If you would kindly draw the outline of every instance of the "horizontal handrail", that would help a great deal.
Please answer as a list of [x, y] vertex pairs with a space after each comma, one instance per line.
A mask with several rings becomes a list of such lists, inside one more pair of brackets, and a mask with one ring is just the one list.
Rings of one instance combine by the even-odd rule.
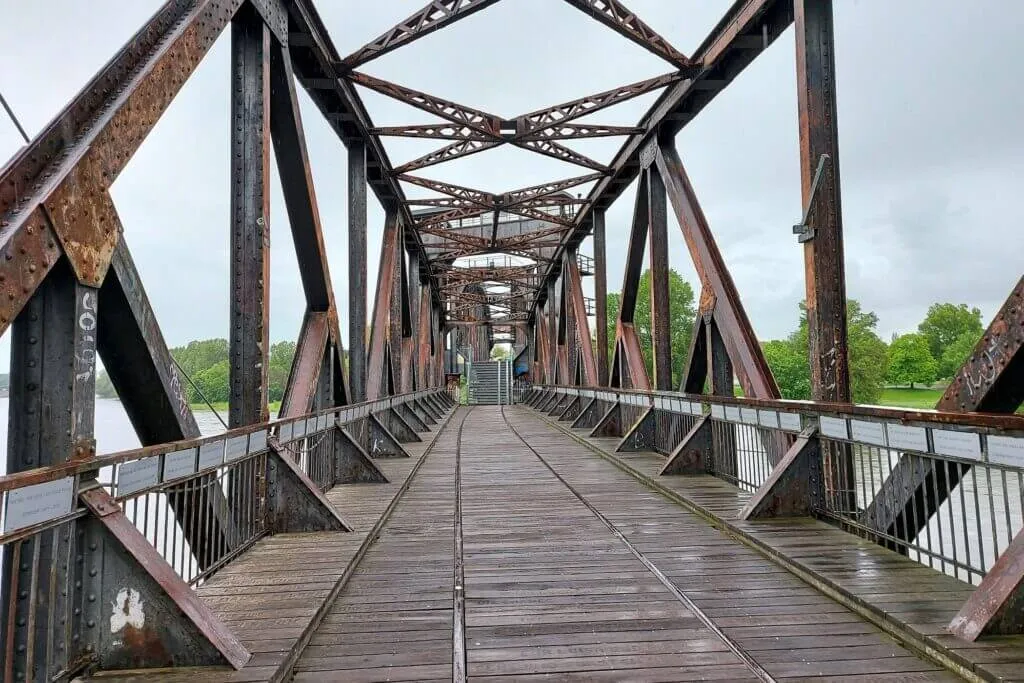
[[747, 398], [665, 391], [643, 391], [614, 388], [597, 388], [551, 385], [536, 385], [535, 389], [571, 392], [586, 398], [593, 398], [599, 394], [611, 396], [603, 400], [613, 401], [615, 396], [633, 396], [652, 399], [659, 398], [695, 402], [707, 405], [714, 405], [772, 409], [815, 416], [820, 415], [873, 420], [886, 420], [907, 424], [919, 423], [924, 425], [945, 426], [961, 426], [975, 429], [982, 433], [1024, 435], [1024, 415], [973, 412], [965, 413], [932, 410], [908, 409], [867, 405], [818, 402], [804, 400]]
[[323, 416], [337, 414], [337, 421], [345, 424], [421, 397], [444, 392], [444, 388], [434, 388], [351, 405], [332, 407], [290, 418], [284, 418], [233, 429], [214, 435], [158, 444], [101, 455], [85, 460], [68, 462], [0, 476], [0, 494], [34, 484], [44, 483], [151, 456], [200, 447], [205, 444], [261, 432], [270, 432]]

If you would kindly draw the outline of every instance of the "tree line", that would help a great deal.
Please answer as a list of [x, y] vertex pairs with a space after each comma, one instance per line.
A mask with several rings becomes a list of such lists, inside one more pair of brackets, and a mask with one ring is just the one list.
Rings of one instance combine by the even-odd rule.
[[[889, 345], [877, 335], [878, 318], [874, 312], [864, 311], [857, 300], [850, 299], [847, 303], [849, 359], [852, 398], [855, 403], [874, 403], [878, 401], [885, 386], [902, 386], [929, 385], [940, 380], [950, 379], [967, 359], [983, 332], [981, 311], [963, 304], [937, 303], [931, 305], [916, 332], [893, 336]], [[807, 316], [805, 306], [800, 303], [797, 328], [784, 339], [762, 342], [762, 350], [785, 399], [809, 399], [811, 391]], [[673, 386], [681, 386], [696, 317], [694, 291], [678, 272], [670, 270], [669, 277], [670, 323], [672, 342]], [[640, 279], [634, 322], [649, 374], [653, 375], [650, 274], [648, 269]], [[621, 293], [612, 293], [607, 296], [609, 360], [614, 352], [615, 326], [621, 304]]]
[[[190, 403], [203, 404], [205, 399], [215, 403], [226, 403], [230, 396], [229, 373], [229, 340], [218, 338], [190, 342], [186, 345], [170, 349], [171, 355], [191, 382], [184, 378], [182, 383]], [[277, 402], [282, 399], [297, 344], [292, 341], [282, 341], [271, 345], [268, 369], [268, 401]], [[97, 395], [102, 398], [116, 398], [116, 392], [108, 375], [103, 370], [97, 378], [96, 389]]]

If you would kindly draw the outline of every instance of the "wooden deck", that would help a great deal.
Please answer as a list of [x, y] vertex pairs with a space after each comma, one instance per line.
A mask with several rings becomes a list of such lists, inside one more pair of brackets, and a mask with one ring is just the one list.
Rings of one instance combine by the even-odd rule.
[[265, 539], [200, 590], [255, 653], [252, 663], [239, 672], [222, 669], [107, 675], [113, 680], [205, 681], [392, 681], [471, 680], [621, 681], [755, 680], [920, 681], [956, 680], [960, 677], [892, 637], [899, 633], [837, 594], [834, 583], [887, 603], [893, 624], [926, 631], [957, 653], [959, 673], [997, 681], [1024, 677], [1024, 640], [966, 646], [941, 635], [936, 604], [959, 601], [965, 587], [908, 561], [813, 520], [728, 524], [745, 497], [728, 484], [706, 477], [652, 479], [664, 457], [651, 453], [612, 456], [609, 441], [588, 440], [527, 407], [459, 407], [441, 430], [410, 446], [411, 458], [377, 460], [392, 483], [337, 487], [328, 497], [356, 527], [356, 533], [291, 535]]

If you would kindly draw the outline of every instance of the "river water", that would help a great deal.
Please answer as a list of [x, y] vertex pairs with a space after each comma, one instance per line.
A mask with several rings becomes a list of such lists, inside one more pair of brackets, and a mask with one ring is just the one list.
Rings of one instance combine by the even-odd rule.
[[[137, 448], [141, 446], [129, 419], [120, 401], [115, 399], [103, 399], [97, 398], [95, 412], [95, 431], [97, 443], [97, 453], [104, 454]], [[6, 456], [9, 413], [9, 398], [0, 398], [0, 447], [5, 455], [0, 460], [0, 474], [6, 473], [7, 460]], [[201, 411], [197, 410], [194, 414], [199, 427], [203, 435], [212, 435], [225, 431], [223, 426], [212, 411], [206, 410]], [[223, 419], [227, 419], [226, 414], [222, 414]]]

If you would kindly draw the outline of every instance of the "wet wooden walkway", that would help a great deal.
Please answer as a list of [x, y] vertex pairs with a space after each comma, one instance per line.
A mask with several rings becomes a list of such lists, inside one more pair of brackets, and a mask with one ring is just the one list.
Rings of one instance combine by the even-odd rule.
[[375, 681], [452, 680], [453, 668], [480, 680], [743, 680], [824, 677], [871, 680], [949, 680], [953, 678], [775, 565], [672, 504], [522, 408], [461, 408], [439, 439], [391, 518], [297, 661], [295, 681]]
[[[248, 628], [246, 642], [256, 656], [243, 671], [199, 670], [112, 676], [114, 680], [204, 681], [424, 681], [428, 680], [591, 681], [786, 680], [940, 681], [960, 678], [901, 643], [768, 557], [647, 484], [584, 441], [524, 406], [457, 408], [442, 428], [409, 449], [411, 458], [378, 460], [392, 483], [337, 487], [329, 497], [353, 522], [357, 533], [284, 536], [268, 539], [202, 589], [236, 624]], [[232, 586], [262, 584], [280, 580], [272, 593], [244, 599]], [[293, 583], [311, 583], [302, 594]]]

